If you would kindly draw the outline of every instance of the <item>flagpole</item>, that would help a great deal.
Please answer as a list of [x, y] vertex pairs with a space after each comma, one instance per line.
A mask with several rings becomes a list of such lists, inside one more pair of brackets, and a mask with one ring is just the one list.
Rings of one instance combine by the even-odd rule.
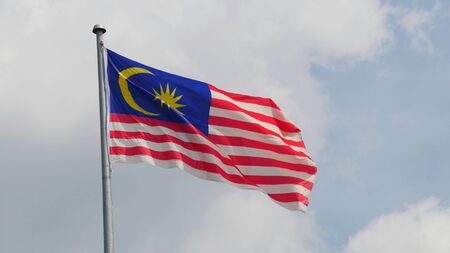
[[111, 177], [111, 171], [109, 158], [106, 123], [107, 117], [106, 105], [105, 78], [104, 48], [103, 35], [106, 31], [103, 25], [96, 24], [93, 28], [93, 33], [96, 33], [97, 45], [98, 75], [99, 87], [99, 99], [100, 117], [101, 139], [101, 152], [102, 174], [103, 211], [103, 222], [104, 244], [104, 253], [114, 253], [113, 236], [113, 227], [112, 204]]

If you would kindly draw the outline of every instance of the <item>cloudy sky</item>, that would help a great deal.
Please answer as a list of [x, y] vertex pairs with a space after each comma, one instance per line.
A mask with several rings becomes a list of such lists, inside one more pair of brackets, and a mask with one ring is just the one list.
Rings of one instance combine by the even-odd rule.
[[240, 190], [228, 185], [200, 180], [175, 169], [170, 170], [141, 165], [120, 164], [113, 167], [113, 191], [115, 242], [117, 252], [304, 252], [308, 253], [405, 252], [450, 253], [450, 147], [450, 32], [450, 3], [444, 0], [380, 1], [374, 0], [218, 1], [35, 1], [0, 0], [0, 7], [0, 141], [0, 252], [102, 252], [102, 215], [97, 73], [95, 35], [90, 31], [97, 22], [106, 26], [105, 43], [110, 49], [153, 67], [211, 83], [225, 90], [273, 98], [293, 121], [300, 127], [309, 150], [319, 167], [317, 181], [311, 197], [310, 211], [306, 213], [288, 211], [275, 204], [259, 192]]

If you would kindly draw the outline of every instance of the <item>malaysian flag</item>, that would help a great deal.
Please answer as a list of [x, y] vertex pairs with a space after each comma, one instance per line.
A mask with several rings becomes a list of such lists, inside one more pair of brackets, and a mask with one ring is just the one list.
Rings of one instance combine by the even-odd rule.
[[313, 186], [316, 172], [316, 165], [307, 154], [299, 130], [283, 113], [271, 99], [226, 92], [210, 84], [175, 75], [152, 68], [126, 58], [107, 49], [107, 72], [109, 99], [109, 112], [110, 158], [112, 162], [142, 162], [165, 168], [178, 168], [200, 178], [228, 183], [242, 188], [259, 190], [265, 193], [275, 202], [288, 209], [306, 211], [309, 201], [308, 197]]

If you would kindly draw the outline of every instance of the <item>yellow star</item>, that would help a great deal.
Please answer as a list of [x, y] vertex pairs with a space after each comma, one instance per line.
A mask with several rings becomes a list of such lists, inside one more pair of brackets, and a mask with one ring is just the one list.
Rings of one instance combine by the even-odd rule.
[[170, 108], [171, 108], [182, 115], [184, 115], [183, 113], [178, 110], [178, 108], [186, 106], [186, 105], [181, 104], [177, 103], [182, 97], [182, 95], [175, 97], [176, 89], [175, 87], [171, 92], [169, 85], [169, 83], [167, 83], [165, 91], [163, 88], [160, 83], [160, 90], [159, 94], [154, 88], [152, 88], [155, 95], [155, 100], [159, 100], [162, 108], [165, 103], [169, 109]]

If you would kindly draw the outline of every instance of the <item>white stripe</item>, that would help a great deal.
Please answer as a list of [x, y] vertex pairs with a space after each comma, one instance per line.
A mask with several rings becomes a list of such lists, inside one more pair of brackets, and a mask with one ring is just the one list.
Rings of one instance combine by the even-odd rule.
[[304, 187], [300, 185], [292, 184], [280, 184], [278, 185], [258, 185], [264, 192], [272, 194], [292, 193], [295, 192], [295, 193], [299, 193], [305, 196], [305, 197], [309, 196], [310, 192], [310, 190], [309, 190]]
[[[156, 135], [160, 135], [164, 134], [173, 136], [187, 142], [191, 142], [196, 143], [205, 144], [210, 146], [219, 152], [221, 152], [219, 148], [213, 143], [207, 139], [200, 135], [196, 134], [185, 133], [177, 132], [163, 126], [151, 126], [141, 123], [130, 123], [110, 122], [110, 130], [122, 131], [135, 132], [146, 132], [150, 134]], [[268, 144], [288, 146], [292, 148], [293, 150], [301, 152], [305, 152], [305, 148], [298, 147], [284, 143], [279, 137], [268, 135], [261, 134], [244, 130], [233, 128], [217, 126], [209, 126], [209, 133], [212, 134], [222, 136], [228, 136], [243, 137], [252, 140], [263, 142]]]
[[224, 164], [220, 159], [213, 155], [209, 153], [205, 153], [191, 150], [183, 147], [177, 144], [172, 142], [168, 142], [160, 143], [152, 142], [141, 139], [125, 139], [111, 138], [111, 147], [127, 147], [127, 148], [140, 146], [148, 148], [152, 150], [160, 152], [169, 151], [177, 151], [195, 160], [200, 161], [216, 164], [228, 174], [238, 175], [242, 175], [239, 170], [234, 167]]
[[128, 148], [140, 146], [145, 147], [158, 152], [171, 151], [177, 151], [195, 160], [217, 164], [222, 170], [231, 175], [237, 175], [268, 176], [286, 176], [298, 178], [306, 180], [314, 180], [315, 176], [307, 173], [271, 166], [257, 166], [237, 165], [234, 167], [223, 163], [219, 158], [212, 154], [190, 150], [183, 147], [175, 143], [171, 142], [157, 143], [137, 138], [129, 139], [111, 138], [111, 147], [124, 147]]
[[280, 205], [290, 210], [296, 211], [298, 210], [304, 212], [306, 212], [308, 208], [306, 205], [300, 202], [294, 201], [296, 202], [280, 202], [275, 200], [271, 198], [270, 198], [271, 200]]
[[293, 150], [298, 151], [304, 152], [304, 148], [292, 145], [287, 144], [281, 140], [278, 136], [263, 134], [231, 127], [219, 126], [209, 124], [209, 134], [217, 135], [227, 137], [227, 136], [236, 137], [240, 137], [261, 142], [269, 144], [278, 145], [290, 146]]
[[180, 160], [163, 160], [157, 159], [144, 155], [129, 156], [123, 155], [111, 155], [111, 161], [115, 163], [145, 163], [164, 168], [178, 168], [189, 173], [190, 174], [202, 179], [213, 181], [221, 182], [229, 184], [245, 189], [263, 191], [260, 187], [244, 184], [239, 184], [231, 182], [224, 178], [219, 174], [209, 172], [198, 169], [192, 167]]
[[[202, 136], [197, 134], [182, 133], [160, 126], [153, 127], [140, 123], [122, 123], [110, 122], [111, 130], [115, 130], [133, 132], [147, 132], [154, 135], [170, 135], [187, 142], [205, 144], [217, 151], [225, 157], [229, 154], [235, 154], [261, 157], [269, 157], [279, 159], [280, 154], [267, 150], [254, 148], [222, 145], [216, 145], [211, 142]], [[247, 185], [243, 185], [232, 183], [216, 173], [210, 173], [197, 169], [192, 168], [180, 160], [159, 160], [145, 155], [139, 156], [111, 155], [113, 162], [146, 162], [155, 165], [167, 168], [172, 167], [178, 167], [200, 178], [211, 180], [224, 182], [248, 189], [248, 188], [255, 189], [255, 187]], [[238, 166], [239, 170], [246, 175], [271, 176], [289, 176], [303, 179], [313, 183], [316, 176], [303, 173], [297, 172], [282, 168], [259, 166]], [[244, 136], [248, 139], [254, 139], [258, 141], [263, 141], [270, 144], [287, 145], [278, 138], [233, 128], [221, 127], [215, 127], [211, 134], [214, 133], [226, 137], [225, 133], [240, 137]], [[239, 173], [234, 167], [225, 165], [218, 158], [211, 154], [205, 154], [188, 150], [179, 145], [173, 143], [166, 147], [170, 150], [176, 149], [183, 153], [195, 154], [193, 159], [204, 158], [208, 161], [217, 164], [229, 174]], [[282, 193], [297, 192], [305, 196], [309, 195], [309, 190], [300, 185], [290, 184], [281, 184], [279, 185], [260, 185], [256, 189], [268, 193]], [[307, 206], [289, 203], [287, 208], [295, 210], [304, 210], [302, 208]], [[155, 143], [148, 142], [144, 140], [138, 141], [140, 146], [154, 147]], [[284, 159], [290, 157], [297, 160], [296, 156], [282, 155]], [[304, 149], [291, 146], [294, 150], [305, 151]], [[136, 142], [127, 142], [131, 145], [136, 146]], [[284, 206], [285, 203], [276, 202]], [[115, 139], [116, 145], [120, 144]], [[227, 172], [227, 168], [232, 170]], [[306, 159], [299, 157], [298, 159]], [[160, 143], [155, 144], [160, 145]]]
[[212, 107], [210, 109], [210, 116], [215, 116], [233, 119], [233, 120], [237, 120], [257, 124], [261, 127], [279, 134], [286, 139], [296, 141], [301, 141], [300, 132], [287, 132], [283, 131], [275, 125], [256, 119], [251, 116], [239, 111], [229, 110], [224, 109], [220, 108]]
[[111, 162], [116, 163], [141, 163], [141, 162], [164, 168], [178, 168], [187, 172], [199, 178], [213, 181], [222, 182], [240, 187], [241, 188], [261, 191], [265, 193], [272, 194], [278, 194], [295, 192], [307, 196], [310, 194], [310, 191], [303, 187], [299, 185], [291, 184], [267, 185], [259, 185], [256, 187], [251, 185], [243, 184], [237, 184], [229, 181], [224, 178], [219, 174], [209, 172], [198, 169], [192, 167], [180, 160], [163, 160], [157, 159], [144, 155], [129, 156], [125, 155], [111, 155]]
[[312, 184], [315, 179], [315, 176], [307, 173], [295, 171], [283, 168], [276, 167], [260, 166], [249, 166], [239, 165], [238, 167], [242, 174], [252, 176], [285, 176], [299, 178], [308, 181], [310, 181]]
[[221, 182], [234, 185], [244, 189], [261, 190], [257, 187], [250, 185], [242, 184], [238, 184], [231, 182], [224, 178], [219, 174], [209, 172], [198, 169], [192, 167], [180, 160], [175, 159], [173, 160], [162, 160], [158, 159], [145, 155], [128, 156], [126, 155], [111, 155], [111, 162], [116, 163], [141, 163], [141, 162], [160, 167], [165, 168], [177, 168], [187, 172], [190, 174], [202, 179], [213, 181]]
[[130, 123], [110, 122], [110, 130], [122, 131], [131, 132], [144, 132], [153, 135], [167, 135], [175, 137], [186, 142], [189, 142], [208, 145], [212, 148], [219, 152], [221, 151], [217, 146], [201, 135], [197, 134], [185, 133], [173, 131], [172, 129], [161, 126], [151, 126], [141, 123]]
[[[206, 145], [213, 149], [228, 159], [228, 155], [243, 155], [257, 157], [263, 157], [300, 164], [304, 164], [312, 166], [315, 166], [314, 162], [306, 158], [293, 155], [289, 155], [281, 154], [264, 149], [259, 149], [247, 147], [220, 145], [216, 145], [211, 142], [200, 135], [195, 134], [179, 133], [164, 127], [153, 127], [143, 124], [134, 124], [112, 122], [109, 129], [114, 130], [130, 132], [146, 132], [153, 135], [166, 135], [173, 136], [183, 141]], [[140, 143], [144, 146], [149, 145], [153, 145], [153, 143]], [[118, 144], [111, 143], [111, 146], [114, 146]], [[116, 138], [111, 138], [111, 142], [115, 139]], [[281, 168], [283, 170], [287, 169]]]
[[281, 121], [283, 121], [287, 123], [293, 124], [286, 116], [281, 110], [268, 106], [261, 105], [239, 101], [237, 101], [231, 98], [226, 95], [216, 91], [212, 90], [211, 91], [211, 97], [227, 101], [232, 103], [244, 110], [250, 111], [262, 114], [271, 117], [275, 118]]
[[222, 150], [224, 154], [229, 155], [235, 155], [244, 156], [257, 157], [274, 159], [280, 161], [311, 166], [316, 166], [315, 163], [308, 158], [299, 156], [286, 154], [282, 154], [265, 149], [260, 149], [248, 147], [221, 145], [219, 143], [218, 147]]

